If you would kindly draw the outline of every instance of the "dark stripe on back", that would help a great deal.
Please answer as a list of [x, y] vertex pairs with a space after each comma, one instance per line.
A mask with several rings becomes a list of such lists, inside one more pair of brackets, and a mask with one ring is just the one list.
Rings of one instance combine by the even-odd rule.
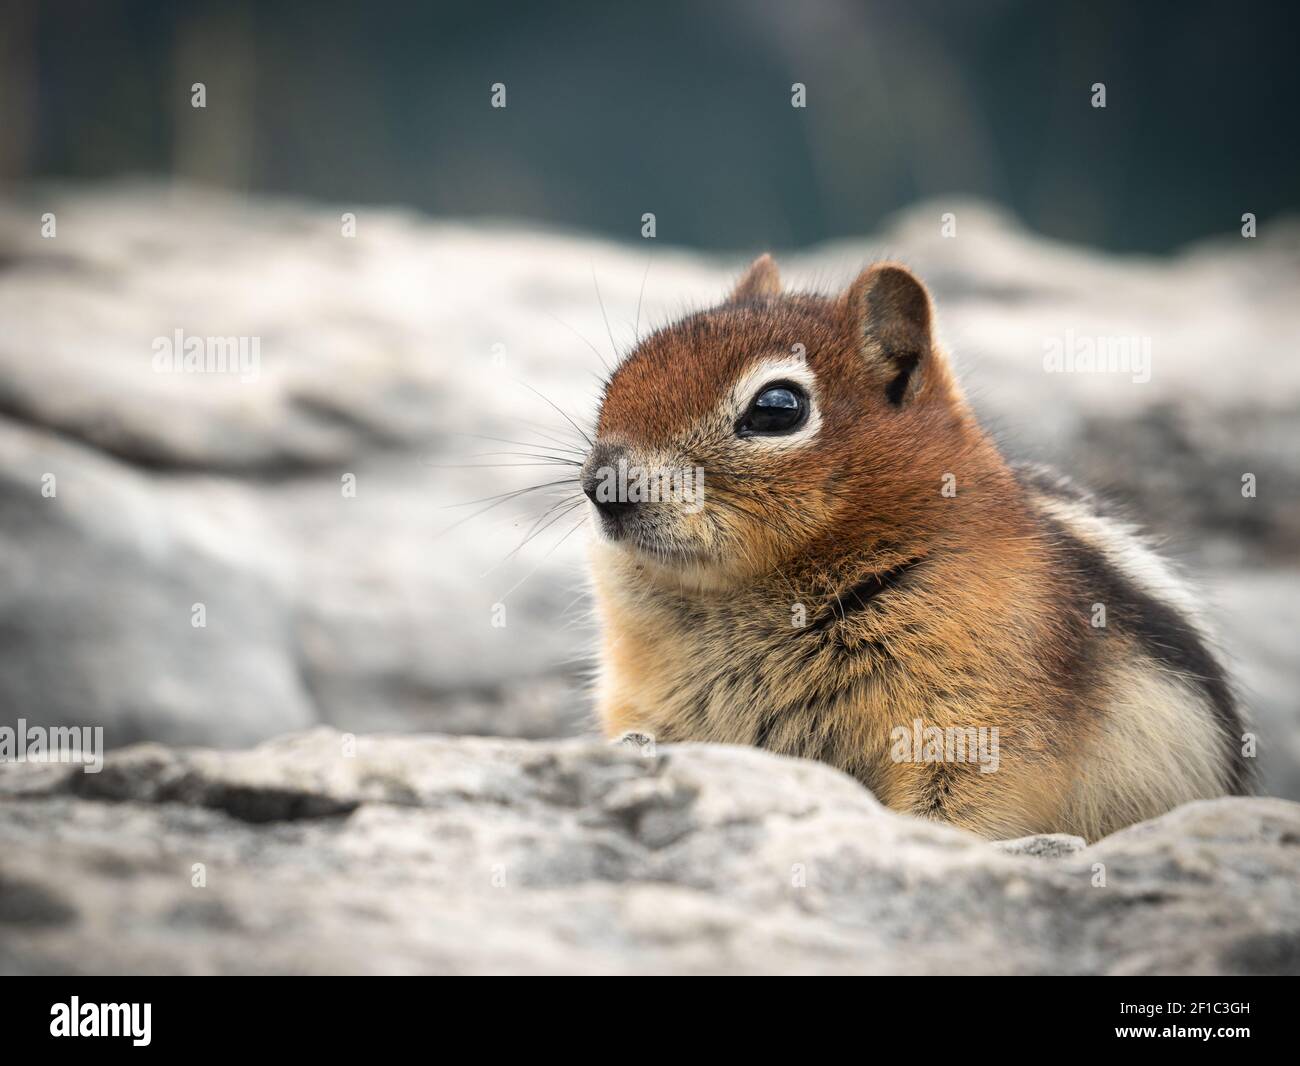
[[[1103, 553], [1080, 539], [1063, 523], [1043, 515], [1059, 551], [1065, 556], [1063, 569], [1077, 572], [1079, 585], [1094, 601], [1105, 604], [1108, 626], [1112, 623], [1135, 638], [1148, 658], [1174, 671], [1205, 693], [1225, 739], [1225, 760], [1229, 769], [1229, 791], [1233, 794], [1247, 793], [1253, 772], [1250, 762], [1239, 752], [1244, 725], [1223, 667], [1207, 647], [1199, 632], [1178, 610], [1144, 590], [1125, 575]], [[1083, 616], [1088, 617], [1088, 605], [1080, 605]]]

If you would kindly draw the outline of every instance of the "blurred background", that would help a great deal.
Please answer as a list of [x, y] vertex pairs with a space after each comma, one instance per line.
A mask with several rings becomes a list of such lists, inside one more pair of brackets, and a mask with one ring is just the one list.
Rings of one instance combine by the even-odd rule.
[[[471, 502], [568, 475], [486, 453], [581, 446], [600, 372], [649, 327], [720, 297], [752, 253], [774, 249], [793, 284], [833, 288], [885, 253], [908, 260], [935, 290], [943, 332], [978, 408], [1013, 455], [1047, 459], [1117, 496], [1196, 577], [1257, 724], [1267, 789], [1300, 798], [1300, 670], [1293, 651], [1300, 614], [1300, 314], [1297, 12], [1279, 4], [940, 3], [480, 4], [9, 2], [0, 11], [0, 707], [41, 724], [103, 724], [111, 747], [144, 739], [235, 747], [322, 721], [357, 731], [411, 729], [542, 737], [591, 729], [584, 679], [593, 643], [582, 571], [583, 508], [567, 511], [568, 484], [508, 499], [467, 523]], [[1044, 344], [1067, 335], [1149, 340], [1152, 378], [1044, 373]], [[258, 378], [155, 372], [154, 341], [184, 334], [258, 339]], [[791, 107], [792, 84], [806, 85], [806, 108]], [[655, 239], [641, 237], [645, 212], [656, 215]], [[508, 106], [489, 106], [498, 81]]]
[[[1006, 206], [1036, 232], [1112, 250], [1162, 252], [1228, 227], [1247, 205], [1263, 218], [1291, 206], [1300, 181], [1300, 149], [1293, 134], [1300, 84], [1292, 73], [1300, 16], [1293, 5], [1208, 3], [860, 2], [570, 3], [348, 3], [341, 0], [118, 2], [100, 0], [10, 0], [0, 15], [1, 178], [60, 176], [93, 180], [142, 173], [178, 175], [242, 191], [404, 205], [435, 215], [469, 218], [509, 216], [628, 239], [644, 210], [663, 219], [662, 240], [711, 250], [801, 246], [876, 229], [889, 214], [922, 199], [961, 191]], [[203, 80], [213, 101], [200, 127], [194, 124], [188, 87]], [[508, 108], [484, 121], [489, 85], [508, 84]], [[1106, 110], [1078, 106], [1098, 80], [1107, 86]], [[809, 86], [806, 109], [789, 107], [794, 82]]]

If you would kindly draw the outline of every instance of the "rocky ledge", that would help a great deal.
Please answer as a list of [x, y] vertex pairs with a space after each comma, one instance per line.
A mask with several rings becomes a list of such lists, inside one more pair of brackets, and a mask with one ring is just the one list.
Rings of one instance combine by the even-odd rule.
[[1276, 799], [1230, 799], [1192, 804], [1088, 846], [1072, 837], [1040, 837], [994, 845], [956, 830], [888, 812], [856, 783], [828, 767], [739, 748], [685, 744], [647, 753], [580, 739], [544, 742], [437, 736], [360, 736], [319, 729], [234, 753], [137, 745], [109, 756], [100, 773], [32, 764], [0, 765], [0, 973], [647, 973], [1292, 973], [1300, 969], [1300, 804]]

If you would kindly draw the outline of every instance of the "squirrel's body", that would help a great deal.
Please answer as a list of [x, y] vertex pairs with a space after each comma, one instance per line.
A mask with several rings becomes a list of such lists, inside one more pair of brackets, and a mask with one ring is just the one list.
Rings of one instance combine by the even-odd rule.
[[[1087, 495], [1039, 470], [1012, 470], [975, 422], [931, 336], [929, 299], [911, 275], [893, 265], [870, 269], [839, 299], [781, 295], [770, 259], [757, 262], [728, 303], [648, 337], [616, 372], [605, 397], [596, 444], [583, 475], [606, 535], [593, 548], [593, 576], [604, 634], [597, 706], [607, 733], [640, 732], [662, 741], [727, 741], [825, 761], [856, 777], [893, 809], [948, 821], [992, 837], [1063, 831], [1092, 839], [1187, 801], [1242, 790], [1241, 724], [1221, 670], [1207, 648], [1189, 599], [1158, 557]], [[701, 499], [604, 503], [595, 495], [594, 474], [615, 462], [660, 472], [684, 468], [703, 472]]]

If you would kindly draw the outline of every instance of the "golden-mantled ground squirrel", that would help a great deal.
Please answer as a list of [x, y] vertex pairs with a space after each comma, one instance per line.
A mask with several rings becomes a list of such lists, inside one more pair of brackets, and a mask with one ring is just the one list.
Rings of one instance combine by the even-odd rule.
[[1060, 831], [1093, 839], [1191, 800], [1244, 791], [1248, 776], [1238, 710], [1188, 594], [1159, 557], [1093, 497], [1043, 470], [1012, 468], [977, 423], [934, 336], [931, 299], [907, 269], [889, 262], [868, 267], [838, 298], [782, 293], [777, 267], [766, 255], [753, 263], [726, 303], [663, 328], [637, 345], [607, 383], [593, 447], [581, 473], [600, 528], [592, 548], [595, 593], [603, 634], [597, 708], [608, 735], [641, 732], [661, 741], [726, 741], [824, 761], [854, 776], [892, 809], [950, 822], [991, 838]]

